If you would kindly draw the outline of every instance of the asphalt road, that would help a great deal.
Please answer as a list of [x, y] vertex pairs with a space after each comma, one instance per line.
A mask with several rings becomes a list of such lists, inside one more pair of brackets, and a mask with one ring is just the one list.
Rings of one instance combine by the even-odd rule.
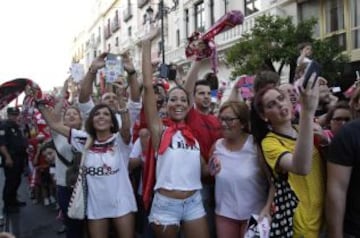
[[58, 212], [55, 207], [55, 205], [45, 206], [41, 204], [32, 204], [32, 201], [30, 199], [28, 186], [25, 178], [24, 177], [21, 187], [18, 192], [20, 201], [26, 201], [27, 205], [20, 208], [20, 212], [18, 213], [7, 214], [6, 219], [6, 223], [3, 229], [10, 232], [16, 236], [16, 238], [63, 238], [66, 236], [63, 234], [57, 234], [57, 230], [61, 227], [61, 221], [56, 219]]

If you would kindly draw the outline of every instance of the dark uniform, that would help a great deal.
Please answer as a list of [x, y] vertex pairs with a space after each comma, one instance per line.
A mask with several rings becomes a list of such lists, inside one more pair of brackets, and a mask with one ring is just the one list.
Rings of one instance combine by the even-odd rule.
[[[10, 167], [5, 164], [5, 157], [3, 154], [3, 158], [5, 177], [5, 184], [3, 194], [4, 203], [6, 208], [19, 205], [19, 201], [17, 199], [17, 191], [20, 185], [21, 181], [21, 177], [25, 164], [27, 156], [27, 139], [23, 135], [17, 122], [12, 120], [7, 120], [0, 124], [0, 146], [5, 146], [14, 164]], [[8, 116], [13, 115], [18, 115], [19, 111], [17, 108], [7, 108]]]

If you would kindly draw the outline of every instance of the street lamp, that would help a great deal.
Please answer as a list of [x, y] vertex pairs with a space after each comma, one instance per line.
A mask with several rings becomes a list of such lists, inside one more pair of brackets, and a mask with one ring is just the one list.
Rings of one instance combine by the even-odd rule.
[[169, 67], [165, 62], [165, 47], [164, 18], [165, 15], [173, 11], [177, 8], [178, 4], [178, 0], [173, 0], [174, 5], [170, 8], [164, 5], [164, 0], [160, 0], [158, 7], [158, 13], [160, 13], [155, 16], [155, 20], [153, 16], [154, 12], [150, 5], [146, 10], [149, 21], [150, 19], [150, 24], [160, 18], [161, 26], [161, 46], [160, 50], [162, 54], [162, 63], [160, 67], [160, 76], [166, 78], [168, 78], [169, 71]]

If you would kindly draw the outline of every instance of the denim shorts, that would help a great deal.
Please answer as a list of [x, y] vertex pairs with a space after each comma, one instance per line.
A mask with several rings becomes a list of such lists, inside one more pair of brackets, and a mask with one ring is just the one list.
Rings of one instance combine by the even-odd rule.
[[198, 219], [203, 217], [206, 215], [205, 210], [203, 205], [200, 191], [196, 191], [193, 195], [185, 199], [177, 199], [168, 197], [156, 192], [153, 199], [151, 210], [149, 218], [149, 222], [158, 225], [175, 225], [180, 226], [180, 221], [189, 221]]

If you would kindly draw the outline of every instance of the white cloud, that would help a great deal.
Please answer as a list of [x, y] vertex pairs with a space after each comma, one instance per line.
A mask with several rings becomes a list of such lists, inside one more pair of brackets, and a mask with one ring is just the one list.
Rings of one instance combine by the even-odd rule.
[[67, 72], [71, 62], [71, 43], [74, 37], [81, 29], [85, 24], [90, 14], [90, 5], [92, 1], [86, 0], [59, 0], [55, 1], [43, 0], [13, 0], [9, 1], [3, 1], [0, 5], [0, 28], [1, 32], [0, 45], [0, 83], [10, 80], [17, 77], [26, 77], [32, 79], [40, 85], [43, 90], [49, 90], [56, 86], [61, 86], [67, 76]]

